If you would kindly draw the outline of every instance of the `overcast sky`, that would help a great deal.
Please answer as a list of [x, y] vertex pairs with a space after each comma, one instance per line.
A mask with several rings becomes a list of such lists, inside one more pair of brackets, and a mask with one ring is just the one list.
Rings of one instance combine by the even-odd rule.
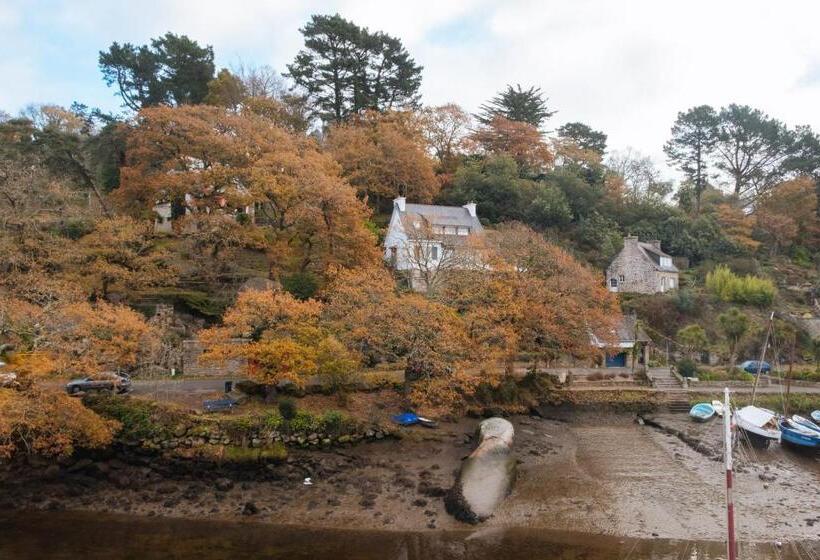
[[337, 13], [363, 26], [398, 36], [418, 63], [424, 66], [423, 103], [436, 104], [453, 101], [472, 111], [508, 83], [540, 86], [549, 97], [550, 106], [559, 111], [548, 125], [550, 129], [568, 121], [582, 121], [609, 134], [610, 149], [633, 148], [664, 164], [661, 148], [677, 112], [698, 104], [746, 103], [759, 108], [791, 125], [808, 124], [820, 130], [820, 3], [812, 0], [744, 1], [581, 0], [545, 1], [509, 0], [341, 0], [337, 1], [217, 0], [0, 0], [0, 108], [13, 114], [29, 102], [68, 104], [75, 100], [108, 110], [118, 109], [119, 101], [101, 79], [97, 64], [98, 51], [115, 41], [142, 44], [168, 30], [214, 46], [218, 67], [242, 62], [271, 65], [282, 72], [303, 44], [298, 30], [313, 13]]

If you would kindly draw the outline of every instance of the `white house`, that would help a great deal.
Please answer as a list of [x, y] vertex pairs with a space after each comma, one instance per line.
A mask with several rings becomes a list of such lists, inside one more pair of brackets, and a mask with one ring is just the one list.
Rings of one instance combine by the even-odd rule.
[[428, 291], [433, 289], [447, 271], [470, 268], [481, 264], [472, 246], [484, 232], [477, 216], [475, 202], [461, 206], [445, 206], [407, 203], [405, 197], [399, 197], [394, 200], [393, 210], [384, 242], [384, 257], [395, 270], [406, 273], [412, 288], [419, 291]]

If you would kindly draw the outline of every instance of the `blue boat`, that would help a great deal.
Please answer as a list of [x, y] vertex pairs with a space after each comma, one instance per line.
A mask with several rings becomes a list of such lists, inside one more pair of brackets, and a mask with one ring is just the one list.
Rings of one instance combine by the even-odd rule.
[[812, 418], [815, 422], [820, 423], [820, 410], [816, 410], [812, 412], [811, 415]]
[[711, 419], [715, 414], [715, 408], [711, 404], [707, 403], [698, 403], [692, 407], [689, 413], [691, 417], [697, 421], [705, 422]]
[[419, 423], [419, 417], [415, 413], [409, 412], [399, 414], [392, 417], [392, 420], [396, 423], [402, 426], [410, 426]]
[[803, 428], [799, 425], [787, 419], [782, 419], [779, 424], [781, 435], [781, 442], [785, 442], [801, 448], [810, 449], [820, 449], [820, 433], [808, 428]]
[[820, 426], [814, 422], [802, 416], [796, 414], [791, 416], [791, 421], [803, 428], [806, 428], [816, 432], [820, 433]]

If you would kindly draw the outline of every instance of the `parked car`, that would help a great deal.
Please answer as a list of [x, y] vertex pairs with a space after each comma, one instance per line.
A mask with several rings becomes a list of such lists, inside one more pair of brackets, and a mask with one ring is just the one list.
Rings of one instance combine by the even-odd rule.
[[239, 404], [237, 400], [229, 397], [226, 397], [221, 399], [205, 400], [203, 403], [203, 407], [206, 412], [213, 412], [232, 411]]
[[73, 395], [85, 392], [99, 392], [126, 393], [131, 390], [131, 381], [128, 375], [111, 372], [103, 372], [83, 378], [71, 380], [67, 383], [65, 388], [68, 393]]
[[767, 362], [762, 362], [755, 360], [746, 360], [738, 366], [744, 371], [756, 375], [759, 369], [762, 374], [767, 374], [771, 372], [771, 365]]

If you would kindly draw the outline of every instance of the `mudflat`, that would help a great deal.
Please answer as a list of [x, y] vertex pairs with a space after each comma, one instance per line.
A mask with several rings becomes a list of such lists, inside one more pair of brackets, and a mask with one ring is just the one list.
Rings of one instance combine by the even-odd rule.
[[[472, 435], [479, 420], [465, 419], [457, 423], [443, 423], [439, 429], [407, 428], [405, 437], [327, 451], [293, 451], [286, 464], [241, 474], [218, 467], [199, 469], [147, 460], [134, 465], [117, 456], [51, 470], [49, 478], [24, 479], [11, 472], [3, 473], [1, 509], [75, 510], [220, 521], [251, 520], [268, 524], [347, 529], [427, 532], [432, 530], [461, 531], [468, 527], [444, 512], [443, 494], [453, 483], [461, 462], [473, 449]], [[724, 535], [724, 473], [720, 455], [720, 423], [695, 424], [685, 415], [658, 416], [655, 420], [690, 435], [688, 442], [655, 427], [639, 424], [633, 414], [596, 414], [568, 410], [542, 409], [542, 417], [522, 416], [510, 418], [515, 428], [514, 452], [518, 461], [518, 479], [510, 495], [478, 531], [540, 529], [622, 537], [720, 541]], [[820, 459], [773, 445], [769, 450], [738, 449], [736, 502], [739, 536], [744, 541], [809, 541], [820, 538]]]

